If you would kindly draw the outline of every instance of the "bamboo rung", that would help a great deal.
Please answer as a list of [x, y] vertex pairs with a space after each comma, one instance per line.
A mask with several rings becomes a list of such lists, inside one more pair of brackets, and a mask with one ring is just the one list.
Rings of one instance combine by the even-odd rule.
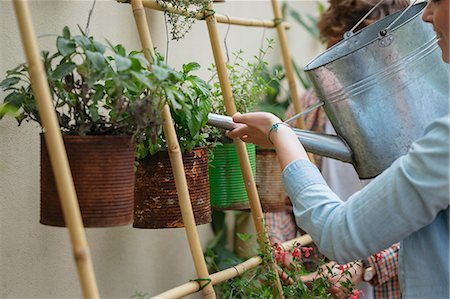
[[[215, 13], [216, 21], [219, 23], [251, 27], [258, 27], [275, 28], [278, 24], [272, 20], [250, 19], [246, 18], [232, 17], [220, 14]], [[165, 9], [160, 6], [155, 0], [143, 0], [142, 2], [144, 7], [160, 11], [165, 11]], [[185, 11], [173, 8], [172, 6], [168, 6], [166, 10], [169, 12], [174, 13], [181, 15], [186, 15]], [[284, 22], [282, 24], [285, 29], [289, 29], [291, 24]], [[199, 20], [203, 20], [205, 15], [199, 14], [195, 17]]]
[[[243, 274], [246, 271], [254, 268], [258, 266], [263, 262], [260, 256], [255, 256], [250, 258], [242, 263], [230, 268], [214, 273], [209, 276], [212, 285], [215, 285], [230, 279], [232, 279]], [[191, 281], [180, 286], [174, 288], [165, 292], [152, 297], [153, 299], [164, 298], [180, 298], [198, 292], [200, 288], [198, 283], [194, 281]], [[281, 244], [282, 247], [286, 250], [292, 249], [294, 244], [299, 243], [303, 246], [312, 243], [312, 238], [308, 235], [304, 235], [297, 238], [288, 241]]]

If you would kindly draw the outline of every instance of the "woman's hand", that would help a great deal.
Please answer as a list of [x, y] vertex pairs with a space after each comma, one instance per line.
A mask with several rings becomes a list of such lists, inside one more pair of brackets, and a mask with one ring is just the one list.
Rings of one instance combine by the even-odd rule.
[[363, 269], [361, 263], [357, 262], [350, 263], [343, 265], [339, 265], [334, 262], [330, 262], [324, 265], [323, 265], [321, 270], [301, 277], [302, 281], [307, 284], [319, 276], [326, 278], [331, 284], [330, 288], [328, 290], [333, 296], [333, 298], [341, 299], [348, 298], [360, 298], [354, 294], [361, 292], [357, 290], [351, 293], [345, 285], [349, 282], [355, 285], [362, 281]]
[[245, 114], [237, 113], [233, 115], [233, 122], [238, 123], [238, 127], [228, 133], [228, 137], [233, 138], [239, 138], [243, 141], [248, 143], [252, 143], [262, 147], [268, 148], [272, 148], [275, 146], [269, 141], [268, 137], [269, 131], [273, 124], [282, 122], [281, 120], [273, 114], [264, 112], [254, 112], [252, 113], [247, 113]]
[[303, 147], [299, 141], [296, 135], [288, 125], [280, 125], [271, 129], [274, 124], [281, 123], [281, 120], [273, 114], [264, 112], [253, 112], [244, 114], [236, 113], [233, 117], [233, 121], [238, 124], [237, 128], [228, 133], [228, 137], [233, 138], [240, 138], [243, 142], [252, 143], [265, 148], [275, 148], [282, 171], [289, 163], [300, 159], [309, 160], [307, 155]]

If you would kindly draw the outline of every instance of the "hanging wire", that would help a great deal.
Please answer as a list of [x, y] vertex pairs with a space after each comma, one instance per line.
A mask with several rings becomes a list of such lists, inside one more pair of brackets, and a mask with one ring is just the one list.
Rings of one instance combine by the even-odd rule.
[[228, 35], [231, 27], [231, 23], [230, 19], [228, 15], [225, 15], [228, 21], [228, 25], [226, 33], [223, 41], [226, 54], [227, 59], [227, 63], [229, 63], [230, 59], [229, 51], [227, 43]]
[[[264, 43], [265, 43], [266, 35], [266, 28], [267, 27], [263, 26], [263, 32], [260, 45], [260, 49], [263, 49]], [[259, 52], [259, 57], [258, 55], [259, 60], [261, 60], [262, 54], [261, 50]], [[257, 18], [261, 21], [262, 21], [264, 20]]]
[[89, 28], [91, 17], [95, 7], [96, 1], [97, 0], [94, 0], [91, 8], [88, 15], [87, 23], [85, 29], [85, 33], [88, 37], [89, 35]]
[[364, 15], [350, 30], [344, 33], [344, 38], [346, 38], [350, 37], [354, 34], [354, 30], [372, 13], [384, 0], [380, 0], [377, 4]]
[[384, 29], [386, 32], [389, 31], [390, 28], [405, 14], [417, 1], [418, 0], [413, 0], [415, 1], [412, 1], [406, 9], [404, 9], [402, 13], [391, 23], [388, 27]]
[[166, 65], [168, 63], [169, 47], [170, 45], [169, 34], [167, 20], [167, 16], [165, 13], [164, 15], [165, 30], [166, 36], [166, 48], [165, 57], [165, 61]]

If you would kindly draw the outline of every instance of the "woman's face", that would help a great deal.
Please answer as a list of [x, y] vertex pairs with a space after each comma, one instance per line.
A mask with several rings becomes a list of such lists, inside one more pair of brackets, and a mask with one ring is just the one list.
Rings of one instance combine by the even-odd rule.
[[433, 28], [436, 33], [439, 40], [438, 44], [442, 51], [442, 58], [446, 63], [450, 63], [450, 59], [449, 34], [449, 4], [450, 0], [429, 0], [422, 17], [423, 20], [432, 24]]

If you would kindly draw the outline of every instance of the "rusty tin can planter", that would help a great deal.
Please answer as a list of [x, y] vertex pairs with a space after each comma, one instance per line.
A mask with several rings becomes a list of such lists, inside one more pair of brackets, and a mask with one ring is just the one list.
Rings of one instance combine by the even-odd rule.
[[[249, 209], [248, 195], [247, 194], [237, 154], [234, 143], [224, 143], [223, 145], [215, 147], [213, 151], [214, 156], [209, 167], [209, 172], [211, 199], [211, 208], [218, 210], [236, 210]], [[246, 146], [250, 162], [253, 175], [254, 177], [256, 172], [255, 165], [255, 144], [246, 144]]]
[[[177, 192], [170, 162], [169, 154], [166, 150], [165, 152], [160, 152], [139, 162], [136, 174], [134, 217], [133, 227], [138, 228], [158, 229], [159, 228], [179, 228], [184, 227], [184, 225], [178, 200]], [[212, 222], [211, 215], [209, 186], [208, 171], [208, 152], [206, 147], [198, 147], [182, 155], [189, 193], [196, 224], [200, 225]]]
[[264, 212], [277, 212], [284, 211], [286, 207], [285, 202], [286, 195], [282, 182], [281, 175], [282, 171], [277, 158], [276, 151], [269, 149], [256, 149], [256, 170], [258, 174], [256, 178], [256, 184], [262, 208]]
[[[131, 136], [63, 136], [83, 221], [84, 227], [111, 227], [131, 224], [133, 217], [134, 175], [134, 146], [131, 142]], [[40, 224], [63, 227], [65, 224], [52, 170], [43, 136], [41, 134], [41, 205]]]

